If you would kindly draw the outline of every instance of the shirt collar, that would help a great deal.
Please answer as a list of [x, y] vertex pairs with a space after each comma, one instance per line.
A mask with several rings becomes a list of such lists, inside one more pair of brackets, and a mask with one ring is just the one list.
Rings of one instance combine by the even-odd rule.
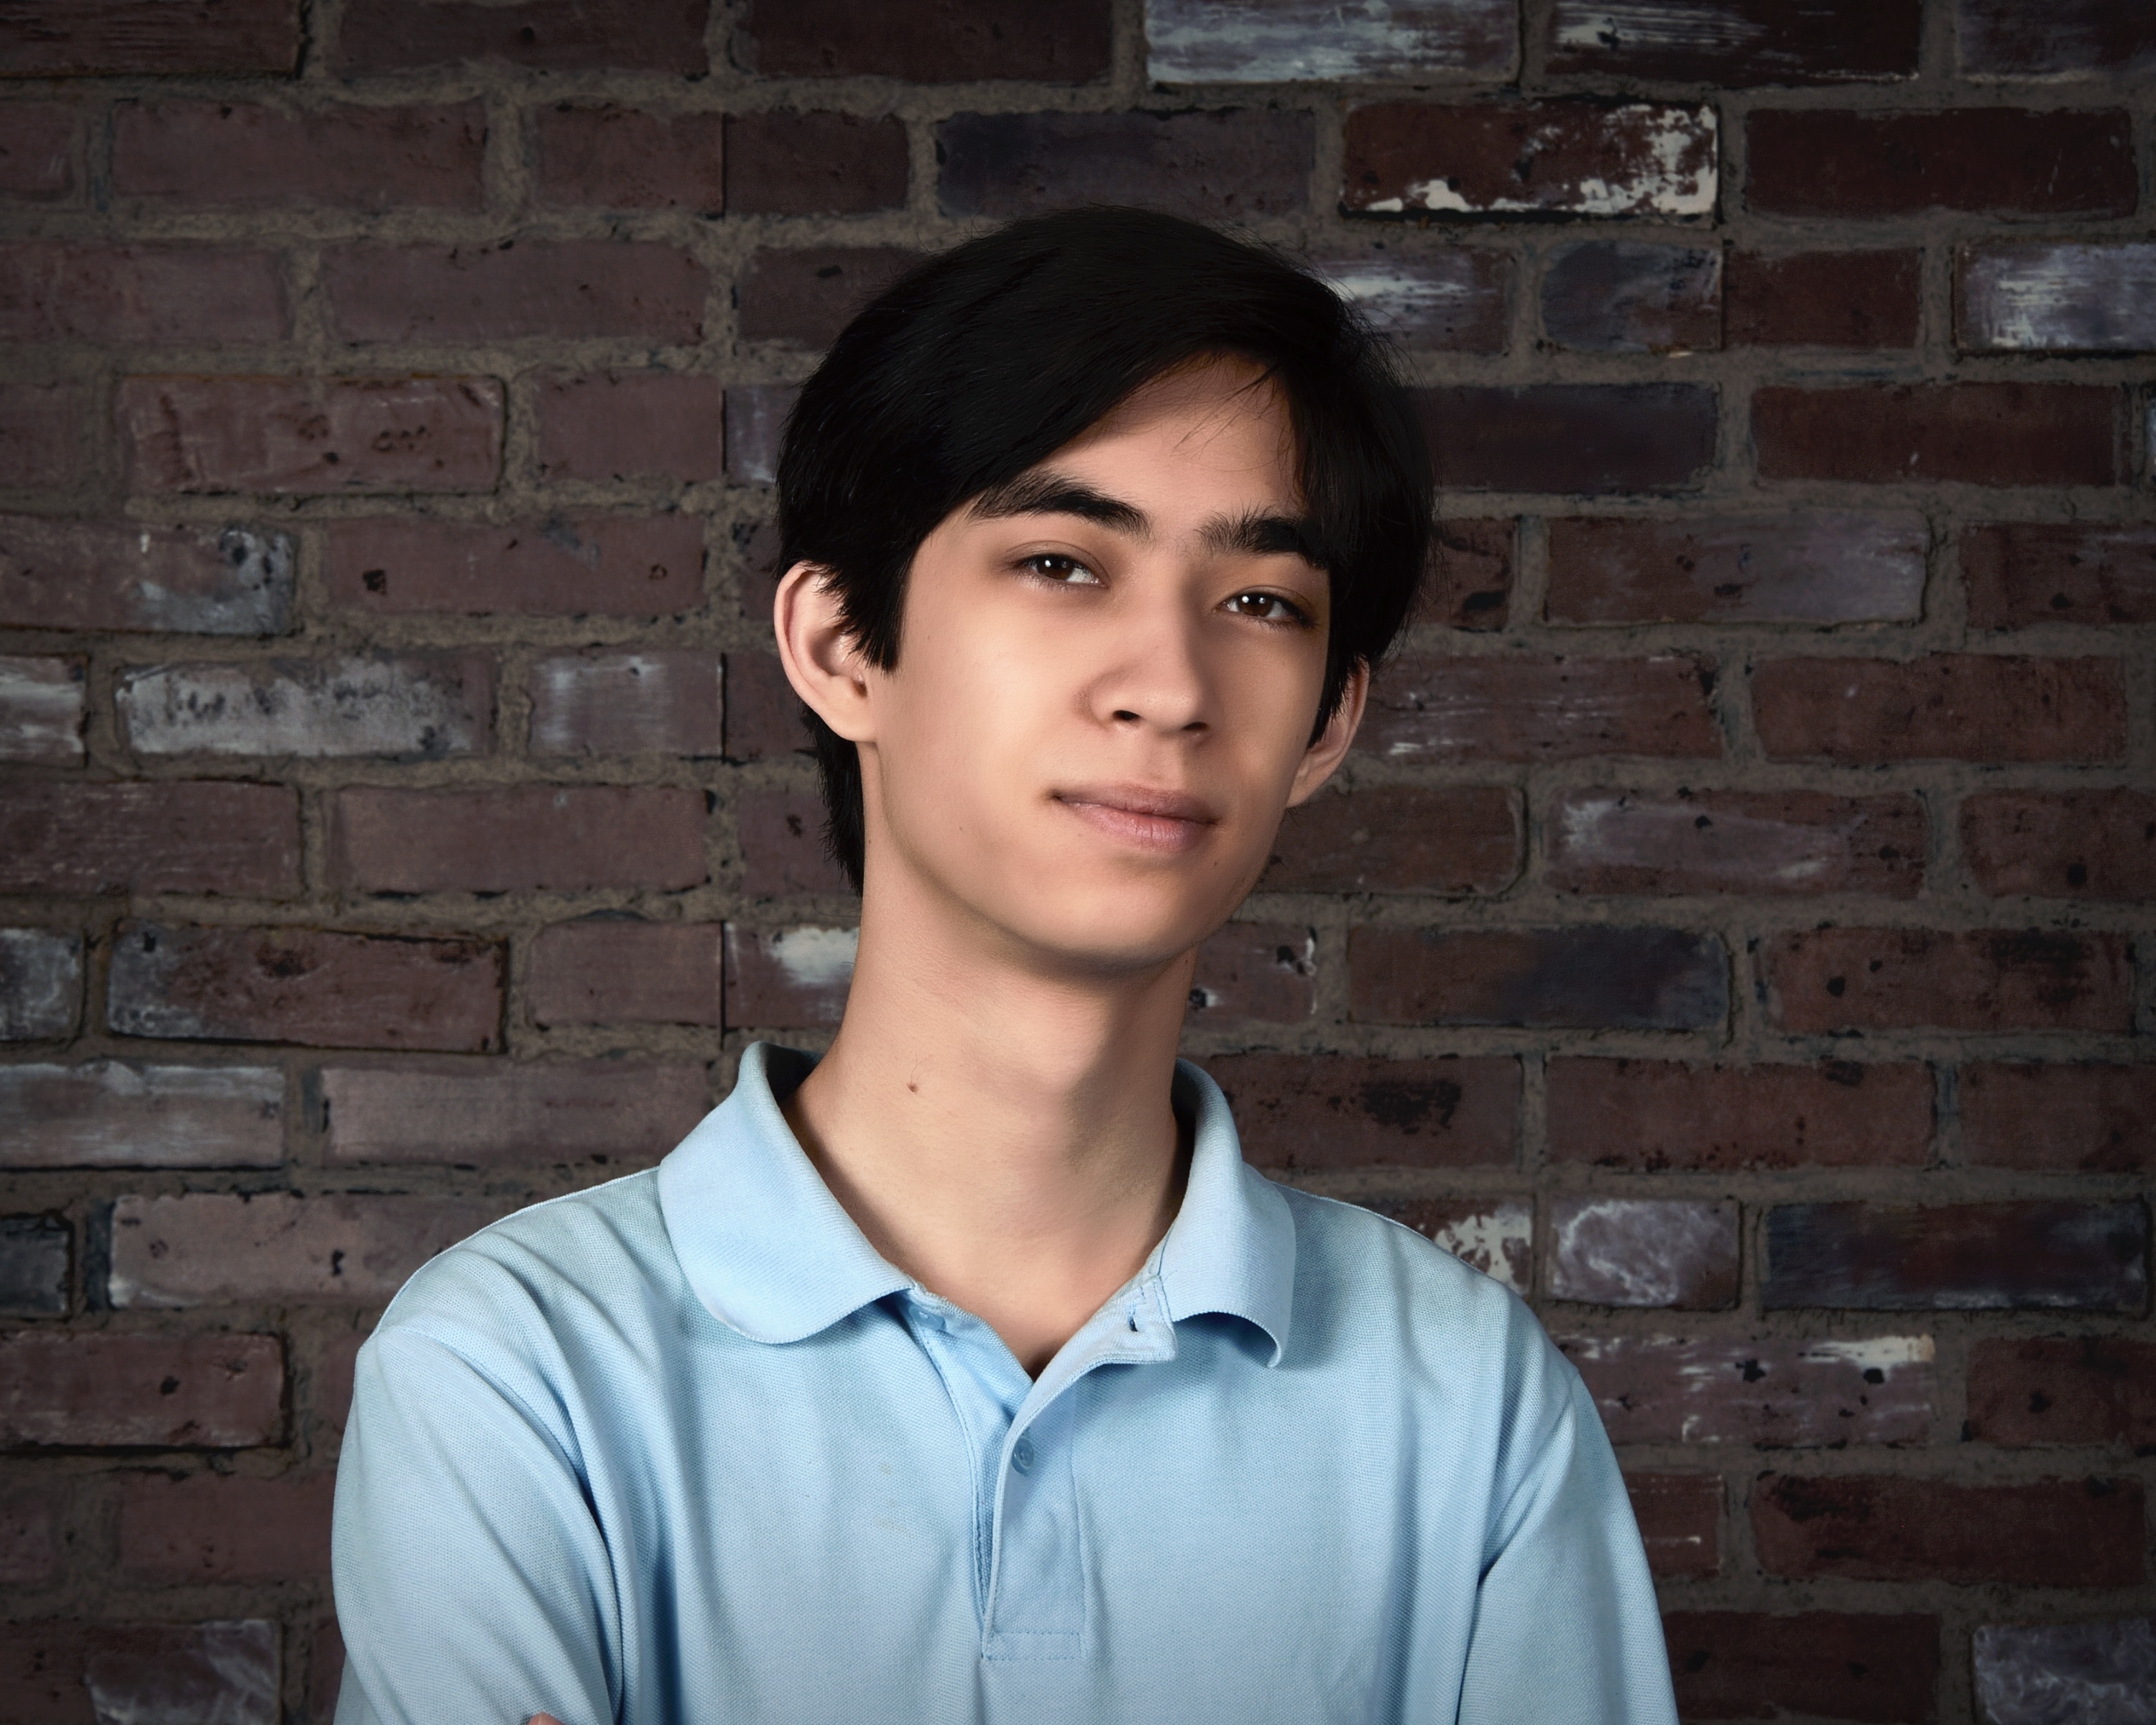
[[[826, 1187], [788, 1127], [778, 1103], [814, 1067], [814, 1055], [760, 1042], [744, 1051], [735, 1089], [658, 1167], [660, 1209], [679, 1263], [698, 1301], [719, 1320], [753, 1341], [781, 1345], [808, 1338], [875, 1300], [913, 1287], [911, 1278], [882, 1258]], [[1245, 1165], [1226, 1097], [1199, 1067], [1178, 1060], [1173, 1086], [1178, 1111], [1194, 1121], [1193, 1154], [1185, 1195], [1177, 1217], [1148, 1266], [1172, 1322], [1211, 1312], [1233, 1315], [1265, 1332], [1276, 1364], [1286, 1339], [1294, 1276], [1294, 1228], [1286, 1201], [1271, 1184]]]

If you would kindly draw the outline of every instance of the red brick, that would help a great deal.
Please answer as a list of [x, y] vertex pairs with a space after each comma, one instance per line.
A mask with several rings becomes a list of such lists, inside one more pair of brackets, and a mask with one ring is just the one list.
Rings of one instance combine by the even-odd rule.
[[721, 753], [721, 665], [720, 654], [711, 649], [652, 648], [629, 651], [596, 649], [552, 655], [535, 662], [531, 675], [531, 747], [535, 754], [603, 756], [650, 754], [709, 757]]
[[1380, 104], [1356, 109], [1348, 116], [1341, 205], [1347, 213], [1470, 216], [1509, 213], [1583, 216], [1704, 217], [1713, 213], [1717, 193], [1717, 119], [1713, 107], [1561, 100], [1443, 106], [1418, 103]]
[[0, 1587], [40, 1587], [49, 1585], [56, 1579], [59, 1563], [59, 1546], [55, 1530], [56, 1508], [64, 1500], [61, 1491], [48, 1489], [40, 1491], [13, 1491], [0, 1497]]
[[820, 795], [814, 789], [744, 789], [735, 795], [735, 808], [742, 864], [743, 890], [757, 896], [810, 894], [848, 896], [853, 888], [826, 850], [824, 835], [825, 812]]
[[1323, 793], [1286, 815], [1258, 890], [1324, 892], [1431, 892], [1459, 896], [1502, 891], [1519, 872], [1524, 834], [1517, 792], [1502, 786], [1424, 788], [1366, 787], [1348, 794]]
[[226, 782], [86, 784], [48, 781], [0, 786], [0, 891], [64, 894], [193, 892], [244, 896], [294, 896], [299, 891], [300, 847], [297, 798], [284, 787]]
[[1813, 347], [1862, 349], [1913, 347], [1918, 336], [1921, 253], [1916, 250], [1818, 252], [1771, 256], [1739, 249], [1726, 259], [1724, 285], [1724, 337], [1728, 346]]
[[2123, 111], [1980, 107], [1928, 112], [1865, 113], [1822, 110], [1760, 110], [1749, 118], [1748, 203], [1753, 211], [1786, 216], [1882, 217], [1938, 209], [1998, 214], [2128, 215], [2135, 208], [2137, 192], [2129, 117]]
[[[596, 1060], [327, 1068], [319, 1079], [327, 1125], [326, 1157], [332, 1163], [435, 1163], [467, 1166], [583, 1160], [600, 1163], [653, 1163], [686, 1135], [711, 1106], [701, 1065]], [[716, 1022], [717, 968], [711, 971], [712, 1022]]]
[[336, 933], [315, 930], [184, 927], [124, 924], [115, 937], [107, 990], [106, 1026], [117, 1034], [179, 1040], [233, 1040], [370, 1048], [482, 1050], [498, 1046], [503, 987], [503, 957], [499, 946], [481, 941]]
[[[36, 928], [0, 927], [0, 1041], [52, 1040], [72, 1036], [77, 1025], [83, 980], [82, 939], [74, 931], [59, 932]], [[4, 1087], [11, 1075], [23, 1069], [0, 1066], [0, 1087]], [[11, 1146], [0, 1140], [0, 1163], [7, 1160]]]
[[786, 677], [776, 654], [752, 651], [726, 654], [725, 662], [725, 755], [733, 761], [779, 759], [811, 747], [802, 703]]
[[1933, 1131], [1933, 1085], [1928, 1069], [1915, 1065], [1695, 1066], [1678, 1062], [1559, 1057], [1548, 1062], [1546, 1078], [1550, 1159], [1650, 1172], [1881, 1165], [1922, 1166], [1927, 1158]]
[[938, 124], [939, 204], [947, 217], [1012, 218], [1079, 204], [1106, 203], [1152, 206], [1201, 218], [1239, 221], [1303, 214], [1316, 150], [1313, 117], [1307, 112], [1268, 109], [1179, 112], [959, 114]]
[[1736, 1304], [1739, 1282], [1738, 1208], [1735, 1204], [1687, 1199], [1647, 1199], [1589, 1194], [1559, 1196], [1553, 1201], [1549, 1293], [1554, 1300], [1613, 1307], [1717, 1310]]
[[1964, 247], [1957, 263], [1956, 327], [1960, 345], [1968, 351], [1989, 352], [2136, 352], [2156, 349], [2156, 246], [2145, 243], [2048, 243]]
[[138, 376], [121, 381], [114, 411], [130, 485], [136, 492], [316, 494], [484, 491], [493, 489], [500, 476], [503, 429], [503, 388], [492, 378], [291, 379]]
[[1913, 797], [1844, 798], [1813, 791], [1657, 793], [1597, 788], [1560, 793], [1548, 817], [1548, 880], [1559, 891], [1596, 895], [1742, 892], [1756, 897], [1860, 891], [1899, 898], [1913, 897], [1922, 883], [1926, 826], [1922, 806]]
[[1434, 472], [1440, 492], [1467, 489], [1573, 494], [1661, 493], [1693, 488], [1703, 480], [1714, 459], [1717, 415], [1716, 391], [1704, 384], [1661, 382], [1630, 384], [1548, 383], [1522, 386], [1450, 385], [1415, 389], [1413, 394], [1432, 449]]
[[1556, 518], [1548, 523], [1547, 614], [1551, 621], [1578, 624], [1744, 622], [1825, 624], [1916, 620], [1922, 614], [1928, 533], [1924, 518], [1912, 511], [1871, 514], [1814, 511], [1782, 516]]
[[[0, 1214], [0, 1311], [12, 1315], [65, 1316], [71, 1303], [72, 1230], [64, 1218], [50, 1214]], [[0, 1502], [0, 1581], [3, 1581], [8, 1558], [7, 1510]]]
[[1834, 0], [1791, 7], [1779, 0], [1722, 0], [1712, 7], [1672, 8], [1661, 0], [1557, 0], [1546, 27], [1547, 67], [1553, 74], [1738, 87], [1905, 78], [1916, 74], [1921, 33], [1921, 0]]
[[1970, 1162], [1984, 1165], [2125, 1174], [2156, 1168], [2156, 1065], [2017, 1064], [1971, 1065], [1960, 1076], [1959, 1095], [1964, 1145]]
[[595, 205], [619, 208], [679, 208], [714, 216], [726, 209], [721, 116], [693, 112], [669, 118], [614, 106], [578, 108], [564, 104], [534, 115], [542, 200], [554, 205]]
[[1965, 527], [1959, 538], [1960, 562], [1969, 595], [1969, 621], [1974, 628], [1999, 629], [2053, 621], [2101, 624], [2156, 624], [2156, 527], [2133, 525], [2003, 523]]
[[1354, 1201], [1419, 1232], [1447, 1252], [1524, 1296], [1532, 1291], [1532, 1206], [1524, 1202], [1363, 1196]]
[[83, 416], [80, 389], [74, 384], [0, 383], [0, 486], [18, 490], [67, 487], [75, 480], [80, 470], [80, 428]]
[[0, 1447], [18, 1448], [40, 1445], [231, 1449], [276, 1443], [283, 1435], [284, 1352], [277, 1337], [250, 1334], [181, 1336], [103, 1332], [85, 1333], [46, 1330], [0, 1337]]
[[718, 479], [723, 474], [723, 385], [716, 377], [655, 372], [607, 373], [541, 380], [536, 394], [539, 472], [543, 480], [614, 480], [660, 478], [690, 482]]
[[340, 886], [366, 892], [574, 891], [613, 887], [676, 891], [699, 885], [708, 877], [704, 853], [705, 796], [694, 789], [647, 786], [536, 786], [439, 790], [353, 787], [337, 792], [332, 817], [330, 871]]
[[2147, 1214], [2139, 1202], [2094, 1203], [2026, 1200], [1915, 1209], [1845, 1202], [1779, 1205], [1768, 1211], [1766, 1230], [1767, 1270], [1761, 1301], [1768, 1309], [1803, 1307], [1870, 1310], [1971, 1310], [2042, 1308], [2141, 1312], [2147, 1291]]
[[818, 351], [829, 345], [860, 309], [923, 255], [916, 251], [896, 247], [819, 247], [759, 250], [751, 255], [736, 290], [741, 338]]
[[426, 1260], [498, 1218], [511, 1204], [500, 1200], [464, 1201], [429, 1197], [193, 1194], [177, 1197], [122, 1197], [114, 1204], [108, 1292], [115, 1307], [175, 1307], [242, 1302], [330, 1301], [378, 1307]]
[[1590, 241], [1561, 248], [1550, 259], [1543, 277], [1541, 307], [1545, 336], [1561, 347], [1594, 352], [1674, 352], [1718, 349], [1722, 343], [1722, 255], [1720, 249], [1613, 241]]
[[730, 922], [724, 930], [724, 988], [726, 1029], [788, 1029], [837, 1024], [843, 1015], [859, 937], [852, 927], [807, 926], [769, 932], [743, 929]]
[[296, 542], [290, 534], [231, 527], [222, 530], [85, 522], [17, 516], [0, 518], [0, 626], [235, 634], [280, 634], [290, 627]]
[[1394, 80], [1420, 80], [1430, 74], [1467, 72], [1502, 78], [1514, 70], [1519, 33], [1513, 0], [1408, 0], [1376, 10], [1265, 0], [1147, 0], [1147, 79], [1159, 84]]
[[1377, 674], [1358, 747], [1395, 760], [1441, 762], [1538, 762], [1603, 756], [1709, 757], [1720, 754], [1720, 732], [1707, 698], [1712, 670], [1703, 660], [1680, 655], [1644, 660], [1415, 655], [1389, 662]]
[[395, 108], [352, 105], [296, 112], [257, 104], [165, 100], [121, 103], [114, 116], [112, 186], [117, 196], [209, 206], [333, 205], [384, 211], [400, 208], [480, 208], [487, 117], [481, 103]]
[[1510, 519], [1447, 518], [1433, 522], [1430, 547], [1410, 625], [1431, 624], [1478, 632], [1502, 629], [1507, 623], [1515, 565], [1517, 523]]
[[[322, 283], [338, 334], [349, 342], [495, 341], [536, 337], [619, 336], [685, 344], [701, 338], [708, 284], [706, 270], [684, 250], [668, 245], [617, 240], [513, 241], [468, 247], [359, 245], [333, 248], [323, 257]], [[504, 8], [475, 8], [499, 15]]]
[[1962, 69], [1974, 76], [2009, 78], [2144, 72], [2156, 67], [2156, 19], [2138, 0], [2061, 0], [2033, 11], [2020, 0], [1958, 0], [1958, 39]]
[[0, 1068], [0, 1167], [275, 1167], [285, 1160], [285, 1076], [275, 1067], [174, 1065], [93, 1060], [79, 1065], [13, 1065]]
[[1583, 1375], [1614, 1444], [1732, 1444], [1771, 1447], [1839, 1447], [1850, 1444], [1922, 1445], [1929, 1435], [1936, 1407], [1935, 1343], [1929, 1336], [1888, 1336], [1842, 1339], [1748, 1337], [1730, 1339], [1630, 1335], [1559, 1337], [1559, 1347]]
[[119, 343], [203, 343], [274, 341], [285, 335], [289, 322], [279, 260], [270, 252], [193, 245], [85, 245], [53, 241], [0, 245], [0, 340], [26, 341], [82, 340]]
[[1984, 1441], [2020, 1446], [2053, 1444], [2128, 1445], [2144, 1455], [2156, 1442], [2156, 1346], [2123, 1337], [2087, 1335], [2025, 1339], [1986, 1338], [1976, 1341], [1969, 1366], [1969, 1435]]
[[726, 202], [736, 214], [842, 215], [900, 209], [906, 204], [909, 175], [909, 148], [903, 123], [895, 116], [872, 117], [837, 113], [773, 110], [726, 116], [725, 136]]
[[1627, 1473], [1624, 1479], [1651, 1572], [1658, 1577], [1710, 1576], [1718, 1573], [1721, 1566], [1720, 1526], [1722, 1502], [1722, 1481], [1717, 1476], [1696, 1474]]
[[539, 1025], [671, 1024], [716, 1027], [721, 1024], [722, 931], [716, 924], [660, 923], [607, 918], [553, 925], [541, 930], [533, 942], [525, 999], [532, 1021]]
[[119, 1572], [130, 1579], [157, 1584], [326, 1579], [329, 1574], [331, 1518], [336, 1475], [328, 1471], [296, 1479], [198, 1474], [178, 1478], [153, 1473], [122, 1476], [119, 1514]]
[[2060, 659], [1942, 654], [1912, 660], [1789, 659], [1763, 662], [1753, 670], [1755, 716], [1763, 744], [1770, 757], [1868, 762], [1931, 757], [1979, 761], [2097, 761], [2118, 758], [2127, 747], [2128, 713], [2119, 660], [2103, 658]]
[[1101, 77], [1109, 68], [1111, 8], [1107, 0], [905, 0], [866, 8], [844, 0], [752, 0], [736, 35], [736, 54], [743, 68], [767, 78], [872, 76], [919, 84], [1003, 78], [1078, 83]]
[[1389, 235], [1350, 250], [1332, 250], [1312, 259], [1309, 265], [1397, 344], [1411, 350], [1496, 353], [1503, 352], [1507, 338], [1507, 303], [1515, 266], [1507, 254], [1451, 245], [1434, 250], [1404, 250]]
[[688, 613], [702, 604], [702, 526], [693, 515], [670, 515], [645, 519], [622, 516], [497, 526], [382, 518], [335, 523], [329, 530], [327, 573], [333, 603], [366, 614], [408, 613], [658, 616]]
[[77, 764], [85, 757], [81, 733], [85, 717], [85, 668], [81, 660], [59, 658], [0, 655], [0, 761], [65, 766]]
[[1759, 475], [1767, 480], [1815, 479], [1861, 483], [1958, 482], [1989, 485], [2109, 485], [2127, 478], [2118, 390], [2107, 386], [2066, 383], [1964, 382], [1858, 385], [1841, 388], [1762, 387], [1753, 398], [1752, 429]]
[[408, 655], [367, 656], [237, 664], [228, 661], [169, 664], [121, 675], [114, 697], [129, 747], [139, 756], [155, 757], [192, 753], [306, 758], [375, 757], [434, 759], [483, 752], [491, 742], [491, 662], [483, 653]]
[[350, 0], [335, 54], [339, 69], [356, 71], [430, 70], [444, 61], [496, 61], [527, 69], [579, 73], [601, 68], [701, 75], [709, 69], [705, 42], [709, 0], [520, 0], [518, 4], [451, 3], [451, 0]]
[[1594, 926], [1543, 930], [1453, 930], [1368, 926], [1350, 931], [1348, 957], [1351, 1017], [1363, 1023], [1521, 1025], [1547, 1028], [1699, 1029], [1722, 1024], [1728, 1008], [1727, 956], [1719, 940], [1675, 929]]
[[2132, 901], [2156, 899], [2156, 795], [2125, 789], [2071, 792], [1999, 792], [1973, 794], [1962, 804], [1961, 842], [1969, 872], [1981, 891], [1991, 896], [2020, 894], [2073, 899]]
[[301, 39], [298, 0], [184, 0], [184, 3], [143, 3], [143, 0], [61, 0], [61, 3], [14, 7], [0, 21], [0, 62], [13, 76], [167, 74], [234, 73], [292, 74], [295, 71]]
[[1263, 1168], [1305, 1173], [1365, 1167], [1445, 1168], [1512, 1163], [1521, 1086], [1517, 1062], [1507, 1056], [1408, 1060], [1267, 1053], [1209, 1056], [1204, 1062], [1233, 1106], [1246, 1161]]
[[210, 1719], [225, 1725], [278, 1725], [280, 1625], [268, 1620], [223, 1620], [199, 1624], [136, 1624], [49, 1620], [9, 1625], [0, 1631], [0, 1690], [11, 1698], [10, 1725], [106, 1725], [106, 1722]]
[[2133, 1024], [2132, 968], [2128, 938], [2110, 933], [2010, 929], [1943, 932], [1919, 929], [1858, 927], [1799, 931], [1770, 936], [1761, 943], [1760, 971], [1769, 991], [1771, 1019], [1782, 1028], [1800, 1033], [1927, 1027], [1981, 1034], [2023, 1029], [2126, 1033]]
[[1799, 1716], [1889, 1725], [1917, 1725], [1934, 1718], [1934, 1693], [1939, 1671], [1940, 1620], [1934, 1616], [1810, 1612], [1779, 1615], [1728, 1611], [1676, 1611], [1665, 1614], [1664, 1628], [1679, 1706], [1686, 1720], [1714, 1721]]
[[768, 485], [774, 483], [783, 425], [799, 393], [799, 385], [742, 385], [726, 389], [725, 470], [729, 480], [736, 485]]
[[1231, 921], [1200, 944], [1188, 1004], [1189, 1023], [1194, 1026], [1238, 1022], [1294, 1023], [1308, 1019], [1316, 1009], [1315, 935], [1307, 928]]
[[75, 187], [74, 141], [78, 110], [69, 105], [13, 102], [0, 106], [0, 197], [48, 202], [66, 197]]
[[1867, 1476], [1810, 1478], [1768, 1474], [1755, 1484], [1751, 1500], [1752, 1522], [1763, 1568], [1771, 1574], [1899, 1581], [2005, 1582], [2061, 1587], [2131, 1586], [2144, 1579], [2142, 1486], [2133, 1480], [2049, 1481], [2016, 1485], [1965, 1486], [1936, 1481]]

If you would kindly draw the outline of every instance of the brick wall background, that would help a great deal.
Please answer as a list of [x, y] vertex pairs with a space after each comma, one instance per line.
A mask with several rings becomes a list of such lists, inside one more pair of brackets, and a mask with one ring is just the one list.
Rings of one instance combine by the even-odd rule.
[[1399, 1214], [1527, 1293], [1601, 1398], [1659, 1572], [1688, 1718], [2120, 1720], [2156, 1688], [2148, 1495], [2156, 1476], [2147, 1182], [2156, 1158], [2156, 557], [2148, 353], [2156, 348], [2156, 14], [2139, 0], [1401, 0], [1385, 23], [1301, 0], [79, 0], [0, 8], [0, 1716], [28, 1722], [326, 1719], [340, 1661], [326, 1579], [326, 1515], [354, 1348], [399, 1280], [440, 1245], [525, 1201], [651, 1163], [720, 1095], [751, 1037], [822, 1038], [842, 1002], [852, 905], [818, 853], [814, 784], [768, 645], [770, 463], [789, 392], [859, 297], [908, 257], [1019, 213], [1101, 198], [1195, 211], [1308, 253], [1396, 331], [1412, 357], [1445, 490], [1430, 596], [1338, 788], [1291, 820], [1264, 887], [1205, 952], [1188, 1041], [1236, 1097], [1255, 1161]]

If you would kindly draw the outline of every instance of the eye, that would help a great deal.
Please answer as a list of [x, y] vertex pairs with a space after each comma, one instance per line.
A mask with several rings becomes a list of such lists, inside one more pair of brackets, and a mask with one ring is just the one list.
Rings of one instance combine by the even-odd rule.
[[1024, 571], [1053, 583], [1070, 585], [1101, 585], [1100, 578], [1093, 571], [1073, 557], [1058, 553], [1038, 553], [1020, 559], [1018, 567]]
[[1280, 594], [1256, 589], [1235, 594], [1226, 602], [1226, 608], [1235, 615], [1269, 623], [1302, 624], [1310, 621], [1306, 613], [1299, 606]]

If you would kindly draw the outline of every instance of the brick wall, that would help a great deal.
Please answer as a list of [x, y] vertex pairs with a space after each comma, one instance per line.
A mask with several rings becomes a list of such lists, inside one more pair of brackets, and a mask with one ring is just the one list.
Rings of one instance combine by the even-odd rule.
[[1411, 355], [1445, 490], [1432, 589], [1337, 791], [1291, 819], [1262, 889], [1204, 952], [1188, 1040], [1236, 1097], [1255, 1160], [1400, 1215], [1527, 1292], [1597, 1394], [1637, 1494], [1687, 1717], [2026, 1722], [2107, 1671], [2156, 1671], [2148, 1500], [2156, 1442], [2146, 1183], [2156, 1156], [2156, 518], [2150, 480], [2155, 16], [2140, 0], [1423, 0], [1378, 23], [1302, 0], [223, 0], [0, 7], [0, 1685], [9, 1719], [324, 1717], [336, 1682], [325, 1522], [354, 1347], [398, 1281], [430, 1252], [516, 1204], [650, 1163], [725, 1089], [748, 1039], [824, 1037], [843, 998], [853, 906], [817, 851], [814, 786], [768, 645], [770, 465], [788, 393], [859, 297], [909, 257], [1011, 214], [1101, 198], [1196, 211], [1307, 252], [1395, 330]]

